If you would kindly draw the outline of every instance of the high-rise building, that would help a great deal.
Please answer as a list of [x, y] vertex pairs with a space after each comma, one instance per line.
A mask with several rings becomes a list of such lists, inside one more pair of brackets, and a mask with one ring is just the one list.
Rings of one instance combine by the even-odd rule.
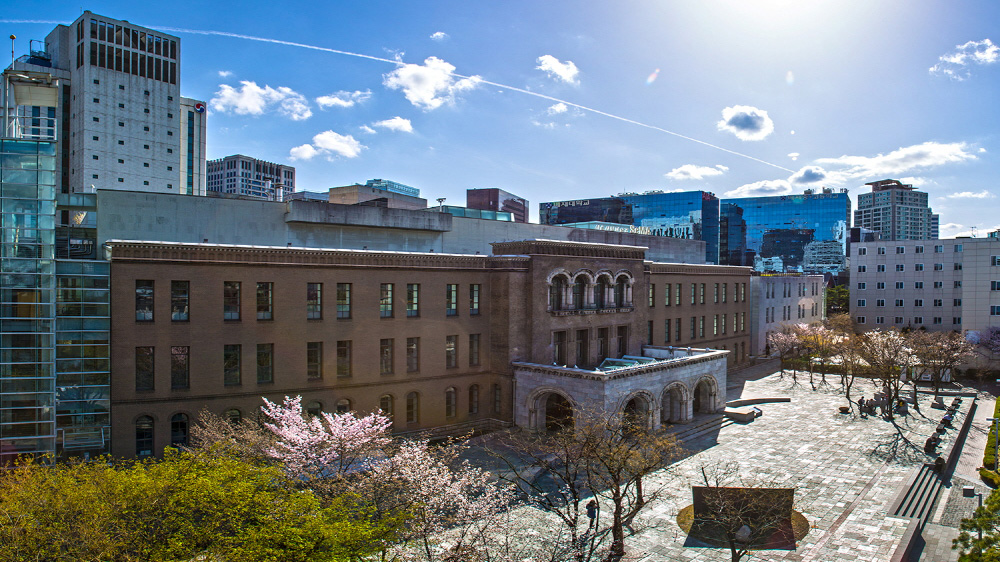
[[[745, 247], [742, 260], [731, 251], [721, 257], [730, 265], [753, 265], [757, 271], [768, 272], [840, 273], [846, 266], [846, 252], [851, 212], [851, 201], [845, 189], [835, 193], [832, 189], [824, 189], [819, 193], [808, 191], [804, 194], [726, 199], [720, 201], [728, 221], [738, 216], [745, 224]], [[728, 227], [731, 239], [733, 227]]]
[[701, 191], [666, 193], [658, 191], [642, 193], [625, 193], [609, 198], [541, 203], [539, 222], [543, 224], [564, 225], [597, 221], [632, 225], [648, 228], [652, 235], [706, 241], [706, 263], [719, 264], [720, 223], [719, 200], [713, 193]]
[[276, 201], [284, 201], [295, 189], [295, 167], [273, 163], [238, 154], [207, 161], [207, 191], [238, 195], [252, 198]]
[[41, 118], [31, 126], [50, 126], [57, 131], [61, 153], [57, 163], [61, 190], [79, 194], [92, 188], [149, 191], [195, 195], [204, 194], [205, 176], [205, 140], [204, 102], [180, 97], [180, 39], [175, 36], [88, 12], [69, 25], [58, 25], [46, 37], [43, 49], [35, 49], [12, 64], [14, 70], [49, 76], [58, 86], [55, 103], [47, 106], [28, 99], [19, 102], [23, 115]]
[[933, 213], [928, 204], [928, 194], [918, 191], [909, 184], [903, 184], [897, 180], [888, 179], [865, 183], [872, 188], [871, 193], [861, 193], [858, 198], [858, 207], [854, 214], [854, 226], [868, 229], [878, 232], [882, 240], [924, 240], [937, 239], [939, 235], [939, 216]]
[[525, 199], [497, 188], [484, 188], [482, 189], [468, 189], [466, 207], [472, 209], [508, 212], [512, 214], [514, 221], [524, 223], [528, 222], [528, 208], [529, 202]]

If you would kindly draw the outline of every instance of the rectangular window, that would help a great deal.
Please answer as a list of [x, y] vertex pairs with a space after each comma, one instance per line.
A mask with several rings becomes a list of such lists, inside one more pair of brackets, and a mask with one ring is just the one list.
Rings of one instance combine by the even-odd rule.
[[469, 308], [470, 308], [469, 313], [471, 316], [480, 315], [480, 300], [481, 284], [470, 284], [469, 289], [469, 299], [470, 303]]
[[264, 344], [257, 344], [257, 383], [262, 384], [273, 383], [274, 344], [269, 343]]
[[886, 252], [886, 248], [884, 247], [878, 247], [877, 249], [877, 253], [880, 255], [884, 255]]
[[493, 405], [494, 413], [501, 413], [502, 399], [501, 385], [496, 382], [493, 386]]
[[904, 254], [905, 252], [905, 247], [901, 246], [897, 246], [896, 249], [896, 254]]
[[406, 347], [407, 372], [419, 372], [419, 344], [420, 338], [416, 337], [414, 338], [407, 338]]
[[337, 283], [337, 301], [336, 305], [337, 309], [337, 319], [351, 319], [351, 283]]
[[895, 301], [895, 305], [896, 307], [900, 307], [904, 306], [904, 300], [902, 299], [896, 299]]
[[480, 344], [481, 334], [469, 334], [469, 366], [480, 366]]
[[682, 297], [682, 283], [677, 283], [675, 287], [675, 305], [681, 305]]
[[171, 321], [178, 322], [185, 322], [189, 320], [189, 281], [171, 281]]
[[323, 342], [307, 342], [307, 378], [311, 380], [323, 379], [323, 358]]
[[136, 391], [150, 391], [154, 390], [154, 347], [150, 346], [135, 347], [135, 387]]
[[858, 254], [859, 256], [868, 254], [867, 253], [867, 248], [862, 247], [858, 249]]
[[916, 248], [914, 249], [915, 253], [923, 253], [924, 251], [924, 246], [920, 245], [914, 247]]
[[954, 247], [954, 252], [963, 252], [963, 244], [956, 244]]
[[446, 284], [445, 298], [446, 308], [446, 316], [458, 316], [458, 284]]
[[682, 332], [682, 323], [680, 318], [677, 318], [675, 324], [675, 341], [680, 343]]
[[457, 367], [458, 361], [457, 347], [458, 335], [450, 335], [446, 336], [445, 351], [445, 364], [446, 368], [452, 368]]
[[914, 265], [914, 270], [917, 271], [923, 271], [924, 269], [924, 264], [920, 263]]
[[380, 351], [379, 355], [380, 359], [380, 374], [384, 375], [393, 374], [394, 370], [394, 339], [380, 339]]
[[746, 302], [746, 283], [740, 283], [740, 293], [739, 302]]
[[665, 286], [664, 300], [665, 306], [671, 306], [672, 302], [671, 295], [671, 289], [672, 285], [670, 283], [666, 283]]
[[719, 303], [720, 295], [720, 284], [715, 282], [714, 287], [714, 303]]
[[392, 318], [394, 314], [393, 309], [393, 293], [394, 285], [391, 283], [382, 283], [380, 286], [380, 291], [379, 310], [380, 318]]
[[700, 283], [699, 290], [699, 303], [701, 304], [705, 304], [706, 300], [705, 301], [706, 295], [706, 284], [704, 283]]
[[617, 328], [618, 342], [618, 357], [622, 357], [628, 353], [628, 345], [629, 341], [628, 326], [620, 326]]
[[609, 332], [608, 328], [598, 328], [597, 332], [598, 346], [598, 358], [602, 360], [609, 357]]
[[704, 339], [705, 335], [705, 316], [701, 316], [699, 319], [699, 337]]
[[728, 283], [723, 283], [722, 286], [722, 303], [727, 303], [728, 295]]
[[648, 303], [649, 307], [655, 307], [655, 284], [651, 283], [648, 288]]
[[962, 286], [962, 281], [960, 280], [958, 280], [953, 282], [953, 288], [961, 288]]
[[135, 315], [136, 321], [145, 322], [151, 322], [154, 318], [153, 314], [154, 308], [154, 282], [151, 280], [135, 280]]
[[866, 283], [864, 282], [859, 282], [857, 285], [857, 289], [861, 290], [865, 290], [866, 288]]
[[719, 333], [719, 315], [715, 315], [714, 317], [713, 330], [713, 336], [717, 336]]
[[934, 271], [943, 271], [943, 264], [939, 263], [935, 263], [937, 264], [934, 264]]
[[924, 282], [920, 281], [916, 281], [918, 282], [914, 282], [914, 288], [917, 289], [923, 289], [924, 287]]
[[933, 306], [938, 307], [943, 306], [943, 299], [933, 299]]
[[240, 289], [241, 283], [236, 281], [225, 281], [223, 298], [224, 302], [224, 320], [240, 320]]
[[257, 320], [273, 320], [273, 282], [257, 282], [256, 287], [256, 316]]
[[185, 346], [174, 346], [170, 348], [171, 350], [171, 389], [185, 389], [189, 388], [189, 347]]
[[727, 314], [722, 314], [721, 323], [721, 332], [724, 336], [727, 332]]
[[307, 283], [307, 319], [322, 319], [322, 293], [323, 283]]
[[694, 340], [697, 336], [697, 317], [690, 317], [690, 339]]
[[860, 307], [865, 307], [866, 305], [866, 299], [858, 299], [857, 302], [857, 306]]
[[866, 272], [866, 265], [859, 265], [857, 270], [859, 273], [863, 273]]
[[237, 344], [233, 345], [224, 345], [224, 386], [235, 386], [241, 384], [241, 345]]
[[953, 325], [959, 325], [963, 322], [961, 322], [961, 317], [953, 317]]
[[856, 317], [856, 323], [861, 324], [865, 324], [866, 322], [866, 317], [864, 316], [860, 316]]
[[[740, 331], [746, 332], [746, 314], [745, 312], [741, 312], [739, 313], [740, 317]], [[734, 313], [734, 317], [735, 319], [735, 315]]]
[[693, 305], [697, 303], [697, 284], [691, 282], [690, 287], [690, 303]]
[[953, 306], [958, 307], [962, 306], [962, 299], [953, 299]]
[[338, 377], [348, 377], [352, 376], [352, 340], [341, 340], [336, 342], [336, 372]]
[[664, 343], [671, 343], [671, 330], [672, 328], [671, 323], [671, 319], [666, 319], [664, 322]]
[[566, 331], [555, 331], [552, 335], [553, 362], [557, 365], [566, 365]]
[[900, 281], [895, 283], [895, 288], [898, 289], [903, 289], [904, 287], [904, 282]]
[[895, 271], [897, 272], [901, 272], [905, 270], [905, 268], [904, 264], [896, 264], [895, 267]]
[[990, 315], [992, 316], [996, 316], [1000, 315], [1000, 306], [999, 306], [994, 305], [990, 307]]
[[1000, 266], [1000, 256], [991, 256], [991, 266]]
[[923, 306], [923, 300], [921, 299], [915, 299], [914, 302], [914, 306], [919, 307]]
[[653, 345], [653, 338], [654, 328], [653, 321], [647, 321], [647, 337], [646, 339], [647, 345]]
[[420, 284], [407, 284], [406, 303], [406, 313], [407, 317], [419, 317], [419, 292]]
[[877, 272], [885, 272], [885, 264], [878, 264], [877, 267]]
[[961, 263], [954, 263], [953, 265], [953, 269], [956, 271], [961, 271], [963, 268], [963, 264]]
[[1000, 281], [999, 281], [993, 280], [995, 281], [991, 281], [991, 291], [1000, 291]]
[[933, 288], [937, 289], [942, 288], [943, 288], [943, 282], [939, 281], [937, 281], [933, 283]]

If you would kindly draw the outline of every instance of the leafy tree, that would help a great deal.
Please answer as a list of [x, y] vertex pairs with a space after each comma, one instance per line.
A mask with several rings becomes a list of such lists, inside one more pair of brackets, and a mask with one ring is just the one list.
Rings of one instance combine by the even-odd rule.
[[849, 288], [847, 284], [831, 287], [826, 289], [826, 315], [829, 317], [847, 313], [849, 309]]
[[251, 464], [230, 456], [180, 452], [168, 449], [164, 459], [117, 466], [106, 462], [48, 465], [27, 461], [9, 470], [0, 482], [0, 560], [111, 561], [218, 559], [255, 561], [274, 560], [343, 560], [373, 552], [364, 541], [357, 541], [380, 531], [366, 521], [349, 517], [349, 511], [333, 506], [324, 509], [314, 494], [297, 491], [279, 469]]
[[984, 505], [976, 509], [971, 518], [963, 519], [960, 527], [961, 531], [959, 537], [953, 540], [953, 549], [959, 550], [959, 562], [993, 562], [1000, 561], [1000, 490], [995, 490], [987, 497]]

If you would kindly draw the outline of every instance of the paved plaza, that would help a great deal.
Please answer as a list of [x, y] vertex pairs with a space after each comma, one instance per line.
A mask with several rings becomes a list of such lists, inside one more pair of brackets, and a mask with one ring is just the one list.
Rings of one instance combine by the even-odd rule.
[[[789, 397], [791, 402], [762, 404], [763, 416], [748, 424], [732, 424], [686, 443], [689, 448], [702, 451], [680, 462], [657, 478], [671, 489], [665, 500], [649, 507], [642, 531], [627, 540], [632, 560], [706, 561], [729, 560], [729, 550], [686, 546], [692, 544], [675, 522], [677, 511], [691, 503], [691, 484], [700, 484], [700, 467], [723, 461], [737, 460], [746, 480], [766, 482], [772, 486], [795, 488], [795, 508], [808, 519], [811, 529], [794, 550], [769, 550], [755, 554], [754, 559], [827, 562], [886, 561], [892, 559], [910, 520], [890, 516], [887, 511], [915, 468], [934, 459], [921, 450], [926, 437], [933, 433], [943, 412], [930, 408], [931, 397], [921, 393], [921, 410], [896, 419], [896, 425], [877, 416], [865, 418], [837, 413], [837, 408], [846, 404], [836, 376], [827, 377], [828, 385], [815, 376], [816, 387], [810, 385], [808, 375], [798, 375], [798, 380], [773, 374], [732, 389], [746, 397]], [[954, 505], [937, 509], [935, 515], [945, 525], [936, 525], [933, 517], [927, 529], [944, 536], [934, 544], [938, 556], [948, 554], [948, 558], [922, 558], [941, 561], [958, 559], [949, 549], [953, 528], [970, 507], [969, 501], [952, 500]], [[857, 381], [851, 396], [873, 396], [875, 388], [871, 381]], [[944, 505], [954, 490], [960, 495], [962, 482], [956, 482], [941, 493]], [[954, 427], [958, 428], [972, 400], [966, 398]]]

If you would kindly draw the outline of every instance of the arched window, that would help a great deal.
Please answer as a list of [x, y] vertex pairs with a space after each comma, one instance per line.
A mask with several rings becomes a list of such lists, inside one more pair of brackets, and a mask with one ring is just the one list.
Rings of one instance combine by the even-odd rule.
[[235, 425], [240, 423], [242, 419], [242, 415], [240, 410], [235, 408], [225, 410], [224, 414], [224, 418], [231, 424]]
[[469, 405], [468, 410], [470, 414], [477, 414], [479, 409], [479, 385], [474, 384], [469, 387]]
[[600, 309], [605, 307], [607, 293], [609, 285], [605, 276], [598, 279], [595, 288], [595, 293], [594, 298], [596, 307]]
[[152, 456], [153, 452], [154, 436], [154, 419], [148, 416], [140, 416], [135, 423], [136, 435], [135, 440], [137, 457], [145, 457]]
[[318, 401], [311, 401], [306, 404], [305, 409], [306, 413], [311, 417], [319, 416], [323, 412], [323, 408], [322, 404]]
[[615, 294], [615, 307], [623, 307], [628, 305], [627, 299], [628, 289], [628, 279], [625, 275], [621, 275], [616, 279]]
[[171, 446], [180, 447], [188, 445], [189, 427], [188, 416], [185, 414], [179, 413], [171, 416]]
[[388, 394], [381, 396], [379, 400], [379, 408], [383, 414], [391, 419], [394, 413], [394, 400], [392, 395]]
[[579, 310], [585, 308], [586, 300], [586, 291], [588, 283], [588, 280], [586, 276], [581, 274], [575, 278], [573, 286], [573, 305], [574, 309]]
[[450, 418], [455, 417], [457, 410], [457, 393], [455, 387], [451, 387], [445, 390], [446, 406], [446, 417]]
[[562, 310], [564, 307], [563, 297], [567, 283], [567, 280], [562, 274], [553, 279], [550, 286], [549, 303], [550, 310]]
[[336, 412], [339, 414], [344, 414], [350, 412], [352, 409], [351, 401], [348, 399], [339, 399], [336, 404]]
[[406, 397], [406, 419], [407, 423], [417, 423], [419, 414], [419, 396], [417, 392], [409, 392]]

